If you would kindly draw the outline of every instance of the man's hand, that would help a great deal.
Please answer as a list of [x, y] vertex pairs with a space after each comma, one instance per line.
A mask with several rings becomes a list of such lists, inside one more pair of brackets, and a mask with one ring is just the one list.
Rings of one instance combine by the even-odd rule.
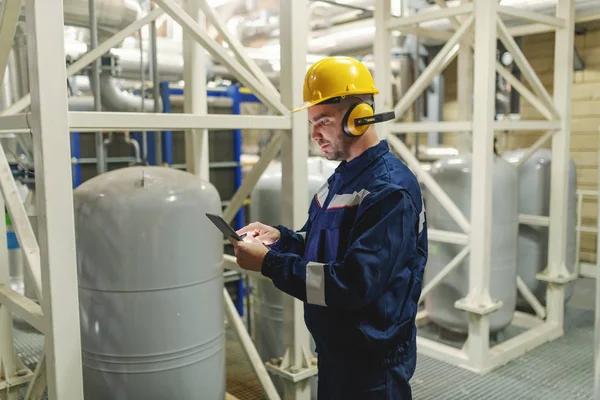
[[238, 241], [230, 237], [229, 241], [233, 244], [235, 255], [237, 259], [237, 263], [242, 269], [260, 272], [262, 268], [263, 261], [265, 256], [269, 250], [259, 239], [247, 236], [243, 241]]
[[270, 245], [276, 242], [280, 238], [280, 234], [279, 230], [270, 226], [263, 224], [259, 222], [255, 222], [248, 225], [237, 231], [238, 235], [247, 234], [247, 238], [251, 239], [254, 238], [259, 240], [262, 244], [266, 245]]

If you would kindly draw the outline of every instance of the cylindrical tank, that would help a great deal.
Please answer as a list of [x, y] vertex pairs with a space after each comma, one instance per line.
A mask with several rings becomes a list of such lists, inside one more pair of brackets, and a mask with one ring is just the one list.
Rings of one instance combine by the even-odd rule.
[[[548, 149], [539, 149], [533, 155], [518, 168], [519, 176], [519, 213], [524, 214], [549, 216], [550, 208], [551, 162], [552, 152]], [[548, 266], [548, 250], [549, 228], [522, 224], [519, 229], [518, 252], [518, 272], [526, 285], [543, 304], [545, 304], [546, 294], [546, 283], [537, 279], [536, 275]], [[577, 180], [575, 163], [570, 159], [569, 176], [569, 183], [567, 188], [568, 198], [566, 260], [566, 267], [572, 274], [574, 270], [576, 257], [576, 187]], [[507, 162], [516, 163], [524, 154], [526, 150], [520, 149], [515, 151], [504, 152], [502, 156]], [[565, 302], [569, 300], [573, 293], [574, 282], [570, 282], [565, 287]], [[526, 306], [528, 302], [519, 294], [518, 306]]]
[[207, 218], [204, 213], [221, 213], [220, 195], [212, 185], [186, 172], [160, 167], [145, 167], [139, 166], [115, 170], [90, 179], [76, 189], [74, 195], [84, 388], [86, 399], [118, 400], [141, 399], [224, 399], [226, 383], [222, 256], [223, 252], [222, 235]]
[[[283, 298], [288, 295], [282, 292], [273, 285], [271, 281], [261, 279], [254, 283], [254, 306], [253, 319], [255, 326], [253, 330], [255, 343], [261, 358], [265, 361], [283, 356], [285, 351], [283, 344]], [[250, 216], [253, 221], [258, 221], [270, 225], [277, 225], [281, 223], [281, 164], [277, 163], [272, 165], [266, 170], [257, 183], [251, 195]], [[339, 163], [327, 160], [320, 157], [310, 157], [308, 163], [308, 191], [307, 195], [310, 201], [314, 195], [332, 174]], [[271, 374], [274, 383], [279, 393], [283, 395], [283, 379]], [[311, 380], [312, 388], [312, 399], [316, 398], [316, 377]]]
[[[510, 324], [516, 307], [516, 280], [517, 266], [516, 262], [518, 226], [518, 179], [516, 167], [495, 156], [492, 171], [492, 214], [490, 272], [489, 294], [492, 298], [503, 301], [503, 307], [490, 315], [490, 332], [496, 332], [502, 330]], [[448, 330], [463, 333], [468, 331], [468, 313], [454, 307], [455, 301], [467, 296], [469, 289], [469, 275], [470, 261], [468, 257], [426, 296], [425, 306], [433, 322]], [[441, 160], [433, 164], [431, 174], [466, 217], [470, 220], [471, 204], [472, 154], [466, 153]], [[425, 271], [425, 285], [433, 279], [462, 249], [462, 245], [434, 242], [430, 240], [428, 262]], [[423, 190], [429, 228], [455, 232], [462, 232], [458, 225], [428, 189]], [[481, 268], [474, 264], [473, 268]]]

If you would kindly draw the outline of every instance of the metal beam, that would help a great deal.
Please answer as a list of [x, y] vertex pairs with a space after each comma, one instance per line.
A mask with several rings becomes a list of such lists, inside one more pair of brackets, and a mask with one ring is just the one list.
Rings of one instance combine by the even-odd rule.
[[565, 28], [565, 19], [546, 15], [539, 13], [513, 7], [507, 6], [498, 6], [498, 13], [501, 15], [508, 16], [532, 22], [537, 23], [548, 25], [555, 28]]
[[65, 68], [63, 0], [26, 0], [26, 20], [28, 44], [29, 74], [32, 91], [32, 106], [31, 125], [34, 141], [35, 180], [37, 195], [37, 208], [42, 279], [42, 307], [44, 314], [45, 345], [49, 400], [66, 399], [83, 399], [83, 393], [80, 332], [72, 189], [70, 143], [68, 132], [67, 78]]
[[0, 304], [7, 307], [11, 313], [25, 321], [40, 332], [44, 334], [44, 328], [43, 313], [41, 308], [37, 303], [15, 291], [5, 284], [0, 284]]
[[493, 28], [497, 18], [497, 2], [486, 0], [474, 0], [475, 8], [475, 32], [474, 77], [473, 142], [473, 164], [471, 194], [471, 244], [469, 276], [469, 295], [461, 302], [468, 306], [466, 310], [481, 309], [481, 314], [469, 312], [469, 327], [468, 352], [471, 365], [478, 369], [484, 369], [487, 363], [489, 344], [489, 316], [486, 312], [493, 311], [492, 301], [489, 294], [491, 255], [492, 199], [492, 183], [495, 100], [495, 83], [496, 29]]
[[417, 122], [395, 123], [389, 124], [389, 131], [396, 133], [426, 132], [432, 131], [439, 132], [447, 132], [468, 131], [472, 131], [472, 121], [443, 121], [441, 122]]
[[[548, 92], [535, 72], [525, 56], [509, 32], [507, 28], [499, 16], [496, 19], [496, 24], [498, 28], [497, 32], [498, 36], [508, 51], [510, 52], [523, 75], [532, 86], [533, 89], [542, 102], [548, 109], [554, 118], [552, 119], [558, 119], [559, 114]], [[572, 49], [569, 51], [572, 53]]]
[[42, 296], [42, 285], [41, 270], [40, 251], [37, 239], [33, 230], [19, 193], [9, 164], [2, 145], [0, 143], [0, 190], [15, 230], [25, 262], [26, 268], [26, 272], [32, 280], [35, 294], [37, 299], [41, 302]]
[[550, 140], [555, 132], [554, 130], [549, 130], [542, 136], [532, 145], [527, 149], [515, 165], [518, 167], [524, 163], [539, 149], [549, 140]]
[[224, 129], [290, 129], [291, 123], [289, 116], [258, 116], [224, 115], [167, 114], [145, 113], [110, 112], [68, 112], [70, 131], [87, 132], [92, 132], [96, 130], [117, 131], [135, 131], [152, 130], [156, 131], [198, 129], [202, 128], [219, 130]]
[[4, 77], [10, 53], [12, 49], [13, 41], [17, 25], [19, 21], [22, 0], [4, 0], [0, 22], [0, 82], [4, 82]]
[[548, 227], [549, 225], [549, 217], [545, 216], [534, 215], [526, 214], [520, 214], [519, 217], [519, 223], [521, 224], [533, 226], [537, 226]]
[[[306, 111], [292, 114], [292, 129], [284, 133], [281, 150], [282, 176], [281, 209], [281, 223], [291, 229], [298, 230], [304, 225], [309, 205], [308, 192], [308, 175], [309, 135]], [[306, 59], [308, 51], [309, 22], [308, 9], [309, 5], [307, 0], [281, 0], [280, 5], [280, 46], [281, 66], [280, 85], [281, 99], [286, 107], [291, 108], [303, 102], [303, 87], [306, 70]], [[306, 356], [310, 353], [310, 336], [304, 321], [304, 305], [300, 300], [284, 294], [282, 300], [284, 318], [283, 325], [283, 346], [285, 350], [284, 359], [280, 366], [282, 370], [291, 367], [298, 369], [298, 373], [306, 373], [312, 366]], [[288, 379], [284, 378], [284, 399], [307, 400], [311, 399], [311, 385], [305, 379], [297, 382]]]
[[554, 121], [555, 117], [539, 98], [532, 92], [518, 79], [500, 63], [501, 62], [496, 61], [496, 69], [499, 74], [510, 83], [511, 87], [515, 89], [520, 95], [537, 109], [546, 119]]
[[441, 230], [430, 228], [428, 228], [428, 238], [430, 241], [437, 242], [454, 244], [458, 244], [466, 246], [470, 243], [469, 235], [462, 233]]
[[[142, 27], [164, 14], [163, 10], [156, 8], [140, 19], [134, 22], [105, 41], [94, 49], [86, 53], [73, 63], [67, 67], [67, 76], [69, 77], [79, 72], [84, 68], [88, 66], [98, 58], [120, 43], [126, 38], [132, 35]], [[7, 108], [0, 112], [0, 116], [12, 115], [20, 112], [26, 108], [31, 104], [31, 95], [27, 94]]]
[[394, 109], [396, 118], [401, 118], [404, 113], [409, 107], [420, 95], [431, 82], [433, 78], [447, 67], [457, 54], [458, 48], [457, 44], [461, 39], [471, 28], [474, 18], [472, 14], [465, 20], [460, 29], [455, 32], [451, 38], [434, 58], [423, 72], [411, 86], [397, 104]]
[[281, 148], [283, 139], [280, 133], [276, 133], [265, 148], [263, 150], [260, 158], [243, 180], [241, 185], [233, 196], [229, 204], [222, 214], [224, 214], [223, 218], [230, 224], [243, 204], [246, 198], [251, 192], [261, 176], [270, 163], [279, 152]]
[[[189, 114], [194, 114], [204, 119], [208, 112], [206, 78], [206, 53], [197, 41], [189, 35], [183, 34], [184, 79], [185, 83], [184, 98], [184, 113]], [[208, 181], [210, 180], [209, 167], [209, 137], [208, 130], [202, 125], [194, 129], [185, 130], [185, 152], [186, 170]], [[206, 19], [201, 10], [201, 5], [205, 0], [184, 0], [183, 5], [185, 10], [196, 22], [201, 28], [205, 29]]]
[[469, 253], [471, 248], [467, 245], [432, 279], [427, 283], [423, 289], [420, 297], [418, 303], [422, 303], [429, 292], [445, 279], [456, 267], [460, 265]]
[[397, 20], [390, 20], [386, 25], [386, 30], [401, 30], [402, 27], [406, 25], [413, 25], [425, 22], [446, 18], [458, 15], [467, 14], [472, 12], [474, 8], [472, 3], [462, 5], [444, 8], [433, 11], [425, 11], [405, 17], [398, 18]]
[[517, 121], [505, 120], [495, 121], [493, 129], [496, 131], [529, 131], [550, 130], [554, 130], [559, 129], [561, 125], [560, 121], [543, 121], [527, 120]]
[[[380, 90], [379, 94], [375, 96], [375, 103], [377, 108], [389, 110], [393, 105], [390, 77], [392, 77], [391, 61], [392, 33], [386, 29], [375, 29], [375, 39], [373, 43], [373, 50], [375, 65], [375, 74], [374, 72], [375, 86]], [[374, 19], [376, 26], [385, 26], [391, 17], [391, 11], [390, 0], [375, 0]], [[385, 139], [390, 131], [390, 124], [383, 124], [375, 129], [380, 139]]]
[[454, 202], [440, 186], [430, 174], [423, 170], [420, 163], [403, 142], [394, 135], [389, 135], [387, 138], [390, 144], [399, 154], [404, 160], [412, 171], [425, 185], [427, 187], [453, 219], [465, 233], [470, 233], [471, 227], [469, 220], [464, 215]]
[[[180, 24], [184, 31], [200, 44], [218, 61], [229, 68], [238, 78], [242, 83], [252, 90], [253, 94], [261, 100], [264, 104], [277, 111], [282, 115], [289, 115], [290, 111], [283, 105], [279, 99], [272, 96], [264, 88], [260, 81], [256, 78], [235, 59], [231, 57], [223, 47], [214, 42], [206, 32], [202, 30], [199, 24], [195, 21], [179, 6], [172, 0], [155, 0], [155, 2], [177, 22]], [[306, 60], [304, 60], [302, 65], [306, 65]]]
[[212, 24], [217, 31], [229, 45], [229, 47], [243, 66], [249, 70], [260, 82], [267, 93], [275, 98], [279, 98], [280, 94], [279, 93], [271, 81], [266, 75], [258, 66], [254, 60], [245, 54], [246, 50], [243, 45], [236, 36], [230, 33], [225, 24], [210, 6], [208, 0], [200, 0], [201, 8], [210, 24]]
[[260, 356], [257, 351], [247, 330], [231, 298], [227, 289], [223, 287], [223, 292], [225, 307], [227, 318], [232, 325], [237, 335], [255, 373], [268, 400], [280, 400], [280, 397], [270, 377]]
[[554, 101], [561, 119], [558, 131], [554, 134], [552, 142], [552, 151], [550, 201], [550, 216], [548, 251], [548, 268], [542, 274], [538, 274], [538, 278], [549, 282], [547, 286], [547, 302], [548, 322], [559, 328], [562, 335], [564, 316], [564, 287], [561, 282], [565, 282], [570, 275], [566, 265], [567, 223], [568, 197], [570, 161], [570, 130], [572, 107], [573, 54], [574, 48], [574, 0], [558, 0], [556, 10], [556, 17], [566, 19], [566, 28], [556, 31], [555, 38], [554, 83]]

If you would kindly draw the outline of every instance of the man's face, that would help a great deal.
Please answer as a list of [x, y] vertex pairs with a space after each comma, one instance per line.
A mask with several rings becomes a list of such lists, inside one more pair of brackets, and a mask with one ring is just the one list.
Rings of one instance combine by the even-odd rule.
[[349, 150], [354, 138], [349, 137], [343, 132], [342, 125], [342, 121], [344, 114], [344, 109], [341, 105], [331, 104], [315, 105], [308, 109], [308, 114], [309, 120], [312, 126], [311, 135], [311, 139], [317, 142], [320, 146], [323, 153], [328, 160], [342, 161], [349, 157]]

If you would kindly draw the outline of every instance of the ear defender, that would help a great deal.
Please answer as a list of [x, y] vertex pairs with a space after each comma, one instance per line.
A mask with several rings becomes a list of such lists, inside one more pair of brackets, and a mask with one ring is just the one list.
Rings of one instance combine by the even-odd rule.
[[372, 106], [364, 102], [360, 102], [351, 106], [344, 116], [342, 123], [343, 132], [350, 137], [358, 137], [365, 133], [369, 126], [369, 125], [394, 119], [396, 114], [392, 111], [379, 114], [375, 114]]

